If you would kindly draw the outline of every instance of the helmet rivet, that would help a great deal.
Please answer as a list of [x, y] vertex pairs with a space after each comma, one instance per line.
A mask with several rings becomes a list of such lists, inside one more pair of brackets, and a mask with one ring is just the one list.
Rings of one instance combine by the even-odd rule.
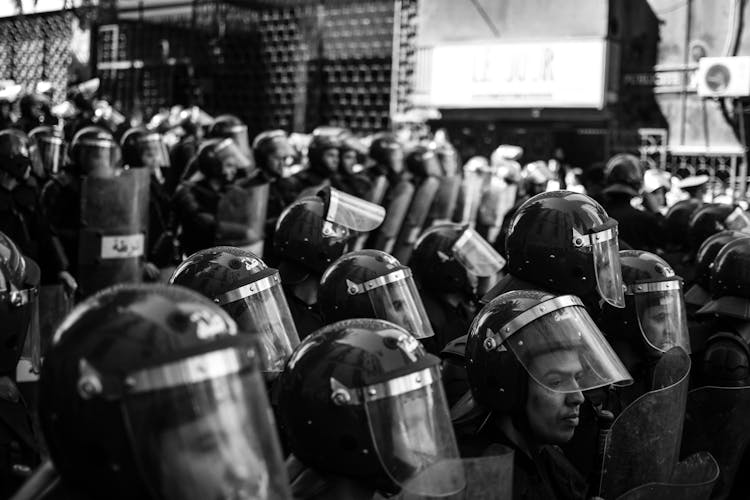
[[417, 383], [421, 383], [422, 381], [422, 380], [421, 376], [417, 376], [415, 379], [416, 384]]
[[342, 389], [338, 389], [333, 392], [332, 397], [334, 404], [339, 405], [345, 405], [351, 401], [351, 397], [348, 392]]
[[491, 351], [495, 349], [496, 347], [496, 342], [494, 338], [486, 338], [483, 344], [486, 351]]
[[369, 388], [371, 389], [368, 389], [368, 394], [371, 396], [376, 396], [377, 394], [377, 390], [373, 388]]
[[540, 307], [540, 312], [545, 312], [545, 308], [544, 307]]

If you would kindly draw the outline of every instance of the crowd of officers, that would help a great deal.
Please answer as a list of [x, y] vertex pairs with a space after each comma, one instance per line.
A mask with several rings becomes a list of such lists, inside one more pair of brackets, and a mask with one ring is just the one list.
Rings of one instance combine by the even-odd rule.
[[[500, 145], [490, 158], [473, 157], [461, 167], [455, 150], [443, 135], [381, 133], [364, 139], [339, 128], [322, 127], [305, 137], [270, 129], [250, 141], [244, 123], [229, 114], [209, 120], [197, 108], [176, 109], [137, 125], [78, 96], [66, 118], [52, 114], [43, 96], [30, 94], [21, 101], [21, 118], [12, 117], [10, 100], [1, 103], [5, 129], [0, 131], [0, 486], [3, 497], [65, 499], [279, 499], [474, 498], [483, 499], [748, 498], [750, 392], [750, 221], [741, 204], [707, 202], [707, 179], [694, 176], [679, 181], [625, 153], [579, 175], [552, 161], [520, 165], [521, 148]], [[57, 290], [76, 306], [63, 311], [54, 334], [41, 333], [38, 319], [66, 302], [43, 290]]]

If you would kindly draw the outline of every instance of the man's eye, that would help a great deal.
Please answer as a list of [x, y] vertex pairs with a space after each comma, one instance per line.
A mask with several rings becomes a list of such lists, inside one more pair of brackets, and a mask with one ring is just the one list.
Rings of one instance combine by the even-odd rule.
[[204, 454], [213, 452], [219, 449], [220, 443], [216, 436], [210, 435], [206, 435], [193, 440], [190, 446], [191, 450], [195, 453], [202, 453]]

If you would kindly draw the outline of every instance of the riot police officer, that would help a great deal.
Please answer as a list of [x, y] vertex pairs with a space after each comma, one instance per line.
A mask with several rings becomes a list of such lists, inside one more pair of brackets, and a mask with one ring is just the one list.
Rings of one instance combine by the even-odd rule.
[[513, 498], [585, 498], [586, 482], [557, 447], [570, 441], [579, 423], [581, 405], [584, 400], [582, 391], [629, 382], [630, 376], [586, 311], [579, 299], [570, 295], [557, 296], [534, 290], [521, 290], [505, 293], [495, 298], [483, 308], [472, 325], [466, 349], [468, 374], [474, 399], [485, 409], [491, 412], [475, 436], [462, 444], [463, 454], [478, 455], [495, 442], [515, 449]]
[[44, 364], [41, 377], [42, 428], [63, 488], [76, 497], [123, 499], [146, 498], [161, 499], [254, 498], [291, 499], [274, 424], [257, 363], [257, 349], [251, 338], [238, 334], [237, 325], [218, 306], [196, 293], [177, 286], [128, 285], [111, 288], [80, 304], [59, 329]]
[[[250, 146], [247, 126], [236, 116], [229, 114], [224, 114], [215, 118], [207, 133], [207, 138], [222, 139], [228, 138], [233, 140], [242, 154], [251, 160], [252, 154]], [[249, 169], [252, 165], [245, 167]]]
[[302, 191], [307, 189], [313, 191], [329, 185], [341, 190], [342, 184], [339, 171], [340, 155], [340, 150], [346, 131], [337, 127], [318, 127], [313, 131], [311, 140], [308, 149], [308, 157], [309, 165], [308, 169], [299, 174]]
[[427, 354], [417, 340], [401, 327], [386, 321], [371, 319], [353, 319], [335, 323], [321, 329], [303, 341], [293, 354], [279, 380], [282, 425], [295, 459], [304, 465], [292, 478], [295, 498], [318, 498], [370, 500], [376, 492], [388, 495], [401, 491], [422, 498], [443, 497], [460, 492], [467, 482], [458, 458], [458, 451], [442, 386], [438, 358]]
[[383, 221], [384, 208], [329, 187], [321, 191], [315, 196], [304, 197], [288, 206], [279, 217], [274, 236], [274, 251], [280, 262], [279, 268], [286, 297], [299, 334], [302, 339], [325, 324], [318, 308], [320, 278], [329, 265], [346, 253], [351, 242], [359, 233], [371, 231]]
[[257, 336], [260, 340], [262, 367], [267, 380], [273, 381], [281, 371], [286, 360], [299, 343], [299, 338], [284, 295], [278, 270], [270, 268], [258, 257], [250, 252], [234, 247], [214, 247], [195, 253], [182, 262], [169, 279], [170, 283], [192, 289], [204, 295], [222, 307], [236, 322], [241, 332]]
[[33, 429], [32, 418], [33, 402], [27, 399], [29, 394], [23, 391], [23, 382], [28, 382], [22, 375], [38, 373], [40, 366], [40, 342], [37, 317], [38, 311], [38, 291], [40, 272], [34, 261], [23, 256], [11, 239], [0, 232], [0, 320], [2, 324], [0, 339], [2, 346], [0, 350], [0, 494], [8, 498], [39, 461], [40, 449], [39, 440]]
[[433, 337], [434, 333], [413, 279], [411, 269], [401, 264], [396, 258], [380, 250], [365, 249], [344, 254], [327, 268], [321, 277], [318, 301], [321, 312], [327, 323], [352, 318], [377, 318], [392, 322], [406, 329], [411, 335], [420, 340]]
[[33, 129], [41, 125], [54, 123], [50, 110], [50, 104], [49, 99], [46, 95], [34, 92], [23, 96], [20, 100], [19, 105], [21, 116], [14, 126], [27, 134]]
[[492, 278], [500, 272], [505, 261], [478, 233], [464, 224], [447, 223], [434, 226], [424, 232], [417, 242], [409, 264], [414, 273], [426, 311], [435, 334], [434, 343], [438, 352], [443, 349], [448, 342], [467, 333], [476, 312], [477, 293], [479, 278]]
[[149, 207], [147, 255], [148, 260], [144, 267], [145, 278], [150, 281], [157, 281], [160, 276], [160, 269], [171, 268], [179, 261], [179, 250], [175, 244], [177, 238], [175, 229], [176, 223], [170, 196], [166, 183], [170, 165], [170, 158], [161, 134], [141, 128], [133, 128], [125, 132], [120, 141], [122, 152], [123, 166], [130, 168], [145, 168], [149, 173]]
[[190, 162], [197, 152], [204, 136], [204, 131], [200, 122], [200, 110], [196, 107], [185, 111], [181, 115], [180, 126], [184, 132], [179, 141], [170, 151], [170, 169], [168, 172], [166, 182], [167, 191], [171, 194], [173, 194], [187, 169]]
[[67, 152], [67, 145], [64, 139], [62, 132], [58, 127], [44, 126], [33, 128], [29, 133], [29, 152], [32, 163], [32, 173], [41, 187], [51, 177], [59, 174], [65, 161]]

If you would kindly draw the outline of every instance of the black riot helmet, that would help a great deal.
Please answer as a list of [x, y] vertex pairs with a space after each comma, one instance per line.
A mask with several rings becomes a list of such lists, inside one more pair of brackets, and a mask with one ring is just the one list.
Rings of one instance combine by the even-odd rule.
[[76, 173], [80, 175], [95, 175], [108, 176], [115, 168], [120, 158], [120, 151], [111, 133], [98, 126], [89, 126], [83, 128], [76, 133], [71, 142], [70, 155]]
[[237, 117], [226, 113], [215, 118], [207, 133], [207, 138], [218, 138], [216, 139], [228, 138], [232, 139], [239, 148], [243, 155], [250, 158], [252, 154], [249, 144], [249, 140], [247, 126]]
[[747, 387], [750, 383], [750, 347], [745, 339], [733, 332], [722, 331], [711, 336], [706, 342], [701, 365], [701, 383], [708, 386], [729, 387]]
[[297, 160], [296, 153], [289, 140], [288, 136], [284, 130], [277, 129], [265, 131], [258, 135], [253, 142], [253, 153], [256, 166], [262, 171], [272, 178], [287, 178], [303, 169]]
[[484, 238], [466, 224], [444, 223], [432, 227], [425, 231], [417, 241], [409, 264], [423, 290], [430, 292], [447, 293], [457, 293], [473, 295], [476, 291], [478, 278], [494, 276], [504, 267], [505, 260]]
[[24, 351], [35, 356], [33, 367], [39, 369], [39, 336], [38, 325], [35, 320], [38, 304], [38, 289], [40, 277], [39, 268], [32, 260], [25, 258], [12, 240], [0, 231], [0, 320], [3, 326], [0, 330], [0, 375], [11, 373], [15, 376], [16, 367]]
[[342, 145], [343, 138], [349, 133], [346, 130], [338, 127], [318, 127], [313, 131], [311, 140], [308, 149], [308, 157], [310, 165], [310, 169], [324, 176], [329, 176], [338, 171], [340, 159], [340, 149]]
[[689, 250], [694, 254], [698, 251], [702, 243], [709, 237], [724, 230], [728, 229], [725, 223], [726, 219], [733, 212], [734, 207], [730, 205], [720, 204], [705, 204], [694, 212], [689, 221], [687, 234], [689, 243]]
[[403, 148], [394, 135], [389, 133], [381, 133], [375, 135], [372, 139], [369, 150], [369, 156], [391, 176], [396, 176], [401, 174], [404, 169], [404, 153]]
[[29, 140], [25, 133], [16, 129], [5, 129], [0, 132], [0, 170], [20, 181], [27, 177], [30, 173], [31, 169], [31, 162], [29, 154]]
[[428, 147], [423, 145], [417, 145], [408, 151], [405, 157], [405, 164], [407, 169], [412, 176], [419, 181], [427, 177], [440, 177], [442, 174], [442, 169], [434, 149]]
[[[468, 377], [474, 399], [487, 409], [503, 414], [521, 417], [527, 395], [529, 377], [552, 392], [571, 393], [617, 384], [631, 383], [632, 379], [577, 297], [570, 295], [557, 296], [536, 290], [519, 290], [505, 293], [490, 301], [474, 319], [468, 335], [466, 351]], [[548, 372], [557, 372], [554, 377], [548, 376]]]
[[66, 485], [93, 498], [132, 499], [289, 498], [286, 474], [263, 381], [258, 370], [256, 345], [249, 336], [238, 335], [236, 325], [223, 310], [201, 295], [178, 286], [148, 285], [126, 285], [109, 288], [79, 304], [59, 327], [44, 362], [40, 384], [40, 412], [44, 434], [55, 466]]
[[625, 288], [625, 309], [615, 308], [605, 304], [602, 308], [602, 327], [609, 336], [622, 339], [647, 356], [657, 358], [674, 347], [682, 347], [687, 353], [691, 352], [687, 326], [687, 319], [683, 294], [682, 280], [662, 258], [652, 253], [639, 250], [621, 250], [620, 257], [623, 281]]
[[605, 193], [621, 193], [633, 196], [637, 196], [643, 188], [643, 173], [638, 158], [631, 154], [617, 154], [608, 161], [605, 168], [605, 182], [607, 186], [604, 190]]
[[221, 179], [230, 182], [234, 180], [239, 170], [248, 169], [252, 164], [248, 158], [231, 139], [210, 139], [203, 142], [196, 155], [197, 168], [206, 178]]
[[394, 256], [378, 250], [367, 249], [347, 253], [331, 264], [322, 276], [318, 296], [318, 303], [325, 320], [329, 322], [352, 318], [377, 318], [390, 321], [406, 329], [413, 336], [419, 339], [435, 336], [433, 330], [409, 268], [402, 265]]
[[322, 190], [315, 196], [304, 197], [294, 202], [284, 210], [278, 219], [274, 236], [274, 248], [281, 258], [302, 266], [309, 272], [319, 275], [335, 260], [346, 252], [349, 241], [358, 232], [368, 232], [378, 227], [384, 218], [385, 210], [380, 206], [329, 187]]
[[133, 168], [141, 167], [156, 168], [167, 168], [171, 165], [167, 147], [163, 140], [162, 135], [155, 131], [150, 131], [142, 127], [132, 128], [125, 132], [120, 141], [122, 152], [122, 158], [123, 164]]
[[237, 247], [214, 247], [197, 252], [190, 256], [178, 266], [170, 278], [169, 283], [195, 290], [221, 306], [236, 322], [240, 331], [256, 335], [260, 338], [262, 366], [267, 378], [273, 378], [280, 373], [287, 358], [300, 341], [282, 289], [278, 270], [270, 268], [255, 254]]
[[597, 292], [602, 299], [617, 307], [622, 307], [624, 303], [620, 269], [617, 221], [610, 218], [602, 206], [588, 196], [568, 191], [553, 191], [539, 194], [523, 203], [511, 221], [506, 242], [509, 273], [546, 290], [585, 297]]
[[685, 294], [685, 303], [695, 306], [703, 306], [711, 297], [709, 292], [710, 288], [711, 272], [715, 258], [719, 251], [729, 242], [739, 238], [750, 237], [747, 233], [729, 230], [724, 230], [709, 237], [702, 243], [696, 256], [696, 270], [694, 284], [689, 288]]
[[712, 314], [745, 320], [750, 320], [750, 238], [740, 238], [732, 241], [723, 246], [715, 257], [711, 273], [710, 289], [712, 298], [707, 304], [698, 311], [699, 314]]
[[30, 131], [29, 135], [30, 145], [30, 155], [32, 163], [32, 167], [36, 175], [40, 177], [45, 177], [51, 175], [57, 175], [62, 168], [64, 164], [67, 152], [67, 145], [64, 139], [62, 132], [59, 128], [48, 126], [40, 126]]
[[681, 200], [670, 207], [665, 215], [667, 234], [670, 243], [672, 247], [678, 250], [687, 251], [689, 241], [687, 237], [691, 218], [696, 211], [704, 204], [700, 201], [692, 198], [685, 200]]
[[287, 364], [279, 380], [279, 412], [292, 454], [306, 465], [322, 472], [352, 478], [385, 492], [407, 491], [421, 497], [442, 497], [461, 491], [466, 481], [460, 468], [455, 467], [458, 451], [442, 386], [439, 360], [430, 354], [405, 330], [389, 322], [375, 319], [351, 319], [326, 326], [304, 339]]

